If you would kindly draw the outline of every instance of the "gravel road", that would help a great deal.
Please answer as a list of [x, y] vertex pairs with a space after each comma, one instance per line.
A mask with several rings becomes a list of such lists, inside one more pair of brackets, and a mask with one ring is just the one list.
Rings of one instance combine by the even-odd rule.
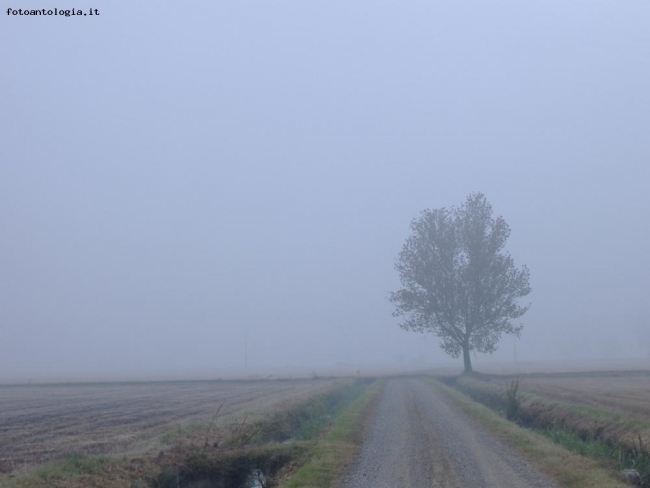
[[424, 380], [415, 378], [390, 379], [386, 385], [375, 414], [370, 423], [366, 439], [358, 458], [339, 488], [399, 488], [440, 487], [459, 488], [463, 487], [518, 488], [544, 487], [552, 488], [556, 486], [525, 461], [454, 407], [446, 395]]

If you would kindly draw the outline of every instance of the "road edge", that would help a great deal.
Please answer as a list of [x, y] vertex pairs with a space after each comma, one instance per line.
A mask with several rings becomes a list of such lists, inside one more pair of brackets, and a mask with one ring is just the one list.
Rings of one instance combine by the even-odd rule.
[[320, 439], [314, 447], [310, 461], [303, 465], [285, 482], [281, 484], [281, 488], [329, 488], [336, 485], [350, 469], [364, 441], [366, 432], [385, 384], [385, 379], [379, 379], [369, 385], [366, 389], [355, 401], [333, 420], [331, 428], [324, 437]]

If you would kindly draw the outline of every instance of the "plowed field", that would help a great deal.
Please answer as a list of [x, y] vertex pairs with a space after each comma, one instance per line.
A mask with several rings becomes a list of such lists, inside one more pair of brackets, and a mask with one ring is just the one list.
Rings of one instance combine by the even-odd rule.
[[314, 380], [217, 381], [171, 382], [20, 386], [0, 386], [0, 473], [14, 470], [29, 464], [41, 463], [73, 453], [88, 454], [103, 454], [124, 452], [143, 449], [146, 441], [184, 424], [210, 420], [223, 402], [219, 419], [246, 410], [258, 415], [270, 413], [279, 408], [285, 407], [333, 387], [339, 380]]
[[[525, 375], [519, 378], [521, 391], [530, 392], [545, 398], [607, 411], [623, 417], [650, 423], [650, 371], [636, 371], [630, 372], [617, 371], [609, 372], [575, 373], [540, 375]], [[504, 387], [504, 379], [494, 379], [490, 380]]]

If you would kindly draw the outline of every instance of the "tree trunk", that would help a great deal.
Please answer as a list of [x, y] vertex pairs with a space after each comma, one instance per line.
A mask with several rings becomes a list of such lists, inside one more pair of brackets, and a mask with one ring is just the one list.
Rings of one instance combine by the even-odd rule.
[[471, 363], [470, 350], [469, 343], [465, 343], [463, 346], [464, 371], [464, 372], [469, 373], [473, 372]]

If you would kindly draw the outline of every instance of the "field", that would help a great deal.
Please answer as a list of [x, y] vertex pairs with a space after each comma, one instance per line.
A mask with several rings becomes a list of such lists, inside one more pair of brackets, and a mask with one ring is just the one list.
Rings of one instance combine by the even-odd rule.
[[[222, 464], [232, 457], [232, 465], [239, 465], [242, 459], [258, 463], [284, 456], [288, 472], [276, 471], [279, 479], [298, 467], [327, 443], [310, 441], [305, 432], [318, 436], [333, 418], [332, 399], [337, 396], [353, 401], [341, 391], [356, 385], [355, 396], [363, 387], [363, 379], [286, 379], [55, 384], [0, 386], [0, 485], [12, 488], [154, 486], [178, 486], [177, 476], [193, 477], [198, 461], [208, 463], [211, 469], [225, 469]], [[437, 375], [442, 381], [503, 414], [507, 413], [509, 403], [506, 385], [516, 379], [519, 383], [516, 415], [511, 419], [549, 437], [564, 447], [586, 456], [598, 449], [598, 456], [608, 458], [604, 465], [606, 469], [617, 466], [638, 468], [644, 478], [644, 486], [650, 486], [650, 466], [641, 468], [650, 459], [639, 443], [650, 446], [650, 371], [584, 371], [511, 374]], [[352, 455], [356, 440], [343, 449], [337, 440], [328, 442], [346, 455], [344, 460], [329, 463], [341, 467]], [[294, 431], [291, 437], [300, 442], [285, 444], [286, 435], [265, 437], [269, 432], [283, 433], [289, 427]], [[163, 484], [165, 473], [175, 473], [169, 484]], [[260, 419], [273, 428], [260, 430]], [[395, 381], [412, 381], [407, 377], [396, 376]], [[339, 472], [332, 467], [330, 477]], [[205, 458], [193, 456], [197, 451]], [[299, 420], [305, 424], [294, 425]]]
[[[590, 372], [560, 373], [540, 375], [533, 374], [523, 375], [518, 378], [521, 391], [535, 394], [542, 398], [586, 407], [618, 415], [626, 419], [633, 419], [650, 424], [650, 371], [613, 371], [609, 372]], [[492, 377], [489, 382], [503, 386], [505, 379]]]
[[245, 413], [250, 420], [304, 401], [308, 398], [332, 388], [342, 380], [319, 379], [315, 380], [215, 381], [48, 385], [24, 386], [0, 386], [0, 480], [4, 474], [32, 465], [40, 464], [72, 454], [92, 455], [142, 452], [161, 447], [154, 441], [158, 437], [199, 422], [208, 423], [223, 402], [218, 420], [233, 419]]

